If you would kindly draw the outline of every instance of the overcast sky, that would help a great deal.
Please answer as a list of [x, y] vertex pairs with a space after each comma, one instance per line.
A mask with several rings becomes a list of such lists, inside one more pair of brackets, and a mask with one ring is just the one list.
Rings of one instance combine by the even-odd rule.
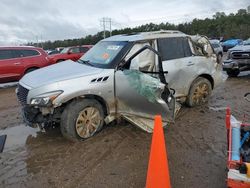
[[132, 27], [150, 22], [157, 23], [163, 22], [178, 23], [190, 21], [194, 18], [200, 18], [211, 17], [215, 12], [222, 11], [226, 13], [235, 13], [238, 9], [245, 8], [250, 4], [250, 0], [142, 0], [124, 0], [122, 1], [114, 0], [41, 0], [0, 0], [0, 45], [13, 45], [22, 43], [39, 41], [75, 38], [85, 37], [88, 34], [94, 34], [102, 29], [100, 23], [101, 17], [110, 17], [113, 21], [112, 28], [117, 29], [128, 27]]

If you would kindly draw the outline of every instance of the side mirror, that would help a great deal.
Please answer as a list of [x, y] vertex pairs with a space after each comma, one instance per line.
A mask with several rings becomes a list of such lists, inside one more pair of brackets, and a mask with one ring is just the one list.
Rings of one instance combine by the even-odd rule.
[[68, 51], [67, 54], [72, 54], [72, 52]]
[[128, 65], [128, 61], [125, 61], [124, 59], [118, 64], [117, 69], [118, 70], [123, 70], [125, 67], [127, 63]]

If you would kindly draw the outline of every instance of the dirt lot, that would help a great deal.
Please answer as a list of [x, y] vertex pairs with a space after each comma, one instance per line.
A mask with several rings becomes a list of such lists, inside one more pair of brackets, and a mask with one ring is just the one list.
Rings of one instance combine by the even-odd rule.
[[[97, 135], [83, 142], [77, 143], [72, 143], [63, 138], [58, 128], [51, 129], [44, 132], [24, 126], [20, 114], [20, 108], [16, 100], [13, 87], [5, 89], [0, 89], [0, 135], [7, 134], [8, 138], [6, 143], [4, 152], [0, 154], [0, 187], [119, 187], [144, 187], [146, 179], [147, 166], [151, 139], [151, 135], [142, 131], [129, 123], [108, 126]], [[250, 91], [250, 71], [238, 77], [228, 79], [225, 83], [215, 90], [208, 105], [196, 108], [182, 108], [175, 124], [168, 127], [165, 132], [170, 167], [171, 181], [174, 188], [182, 188], [186, 187], [197, 188], [203, 188], [211, 187], [216, 188], [225, 187], [226, 171], [226, 135], [224, 122], [225, 112], [225, 107], [229, 106], [233, 109], [233, 113], [238, 119], [242, 119], [244, 113], [250, 114], [250, 103], [244, 102], [243, 97], [244, 93]]]

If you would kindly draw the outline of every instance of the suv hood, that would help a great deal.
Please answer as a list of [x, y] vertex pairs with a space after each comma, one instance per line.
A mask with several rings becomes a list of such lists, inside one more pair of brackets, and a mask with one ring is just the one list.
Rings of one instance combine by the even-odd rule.
[[19, 82], [32, 88], [35, 88], [52, 83], [75, 78], [80, 77], [96, 74], [100, 73], [103, 69], [98, 68], [82, 64], [77, 63], [70, 60], [69, 60], [59, 63], [39, 69], [25, 75]]
[[250, 51], [250, 45], [238, 45], [234, 47], [229, 50], [230, 51]]

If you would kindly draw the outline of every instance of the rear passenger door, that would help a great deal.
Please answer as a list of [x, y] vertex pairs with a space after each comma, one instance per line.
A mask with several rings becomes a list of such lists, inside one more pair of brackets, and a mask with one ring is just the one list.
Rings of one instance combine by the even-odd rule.
[[81, 57], [80, 48], [78, 47], [73, 47], [69, 50], [69, 54], [67, 55], [69, 55], [69, 59], [73, 60], [71, 61], [76, 61]]
[[194, 75], [193, 72], [195, 71], [194, 68], [196, 63], [193, 59], [193, 55], [190, 46], [190, 39], [187, 37], [172, 37], [170, 38], [161, 38], [157, 39], [157, 44], [158, 50], [160, 53], [162, 57], [163, 65], [163, 69], [164, 71], [168, 71], [168, 74], [165, 74], [166, 81], [168, 82], [170, 88], [174, 88], [176, 92], [175, 97], [180, 97], [185, 96], [188, 94], [190, 85], [194, 79]]
[[[40, 52], [36, 51], [38, 50], [30, 49], [23, 49], [16, 51], [16, 53], [20, 53], [21, 54], [21, 58], [23, 70], [24, 71], [28, 70], [30, 68], [36, 67], [36, 68], [44, 66], [42, 61]], [[23, 73], [24, 75], [24, 72]]]
[[20, 79], [22, 72], [22, 62], [20, 58], [20, 54], [15, 50], [9, 49], [2, 49], [4, 50], [0, 50], [0, 82], [2, 79], [2, 82], [14, 81]]

